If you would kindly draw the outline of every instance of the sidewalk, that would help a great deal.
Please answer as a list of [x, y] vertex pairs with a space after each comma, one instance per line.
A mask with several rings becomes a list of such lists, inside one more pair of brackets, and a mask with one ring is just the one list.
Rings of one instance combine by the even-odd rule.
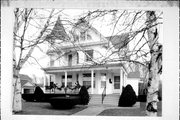
[[71, 115], [82, 115], [95, 116], [99, 114], [100, 113], [105, 110], [105, 107], [101, 106], [87, 106], [89, 107], [85, 109], [74, 114]]
[[89, 106], [85, 109], [74, 114], [71, 115], [83, 115], [81, 116], [85, 115], [92, 116], [96, 116], [100, 114], [102, 112], [107, 109], [135, 109], [139, 107], [140, 107], [140, 105], [138, 101], [133, 107], [121, 107], [106, 105], [87, 105]]

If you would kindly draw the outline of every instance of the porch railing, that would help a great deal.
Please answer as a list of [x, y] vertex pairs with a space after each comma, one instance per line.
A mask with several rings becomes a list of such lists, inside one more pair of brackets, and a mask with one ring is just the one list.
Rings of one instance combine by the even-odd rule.
[[104, 99], [106, 95], [106, 86], [105, 86], [102, 93], [102, 105], [104, 100]]

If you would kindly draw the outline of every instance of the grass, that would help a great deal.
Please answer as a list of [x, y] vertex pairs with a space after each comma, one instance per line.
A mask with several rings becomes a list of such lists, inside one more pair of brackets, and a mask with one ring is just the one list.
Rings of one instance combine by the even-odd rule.
[[[74, 108], [70, 109], [61, 110], [59, 109], [55, 109], [51, 107], [50, 103], [42, 102], [27, 102], [23, 101], [22, 103], [22, 107], [23, 111], [19, 113], [16, 114], [20, 115], [18, 114], [27, 115], [71, 115], [75, 113], [83, 110], [87, 108], [87, 106], [80, 105], [76, 105]], [[125, 108], [127, 107], [119, 108], [107, 109], [101, 112], [98, 116], [146, 116], [145, 111], [145, 102], [141, 102], [140, 104], [140, 108]], [[162, 116], [162, 106], [160, 101], [158, 104], [158, 116]]]
[[[145, 109], [145, 104], [146, 104], [145, 102], [141, 102], [140, 104], [140, 108], [131, 109], [131, 108], [116, 109], [107, 109], [101, 112], [98, 116], [146, 116]], [[158, 116], [162, 116], [162, 104], [160, 101], [158, 104]]]
[[87, 106], [79, 105], [74, 106], [72, 109], [64, 109], [66, 110], [55, 109], [49, 104], [51, 103], [41, 102], [27, 102], [23, 101], [22, 104], [22, 109], [23, 111], [19, 113], [16, 114], [20, 115], [18, 114], [27, 115], [71, 115], [84, 109], [88, 107]]

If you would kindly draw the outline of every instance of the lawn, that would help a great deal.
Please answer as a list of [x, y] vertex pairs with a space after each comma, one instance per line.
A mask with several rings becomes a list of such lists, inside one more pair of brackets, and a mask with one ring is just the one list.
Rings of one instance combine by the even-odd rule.
[[16, 114], [21, 114], [25, 115], [23, 114], [32, 115], [71, 115], [84, 109], [88, 107], [87, 106], [79, 105], [77, 105], [71, 109], [59, 110], [61, 109], [55, 109], [49, 104], [51, 103], [41, 102], [27, 102], [23, 101], [22, 104], [22, 109], [23, 111], [19, 113]]
[[[145, 104], [146, 104], [145, 102], [141, 102], [140, 104], [140, 108], [137, 108], [133, 109], [129, 108], [117, 109], [119, 108], [113, 109], [107, 109], [101, 112], [98, 116], [146, 116], [145, 111]], [[162, 104], [160, 101], [158, 104], [158, 116], [162, 116]]]

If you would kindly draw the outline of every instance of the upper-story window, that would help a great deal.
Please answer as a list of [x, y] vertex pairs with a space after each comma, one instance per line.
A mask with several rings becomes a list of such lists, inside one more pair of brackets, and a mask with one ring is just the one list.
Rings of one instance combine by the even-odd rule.
[[50, 66], [54, 66], [54, 60], [51, 59], [50, 62]]
[[72, 66], [72, 54], [69, 54], [68, 57], [68, 66]]
[[77, 64], [79, 64], [79, 53], [78, 52], [76, 53], [77, 57]]
[[93, 58], [93, 50], [87, 50], [85, 51], [86, 57], [86, 61], [91, 61]]
[[80, 32], [80, 39], [81, 41], [85, 41], [86, 39], [86, 31], [84, 32]]

